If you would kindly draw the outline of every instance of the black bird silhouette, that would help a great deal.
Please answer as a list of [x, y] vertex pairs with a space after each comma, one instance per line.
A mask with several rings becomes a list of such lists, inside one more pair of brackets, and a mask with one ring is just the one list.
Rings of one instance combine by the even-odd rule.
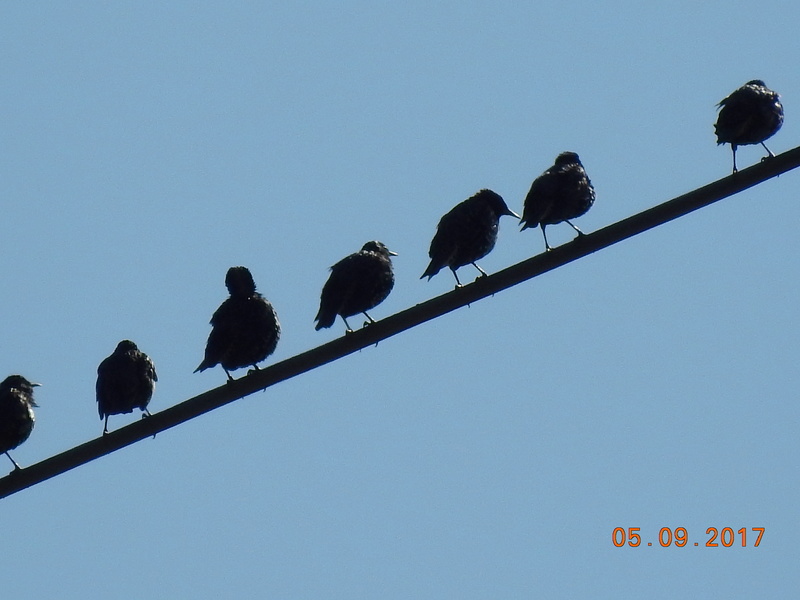
[[33, 430], [35, 419], [33, 408], [38, 406], [35, 402], [33, 396], [33, 388], [41, 384], [31, 382], [19, 375], [12, 375], [0, 382], [0, 452], [6, 454], [13, 464], [16, 471], [21, 468], [8, 452], [27, 440]]
[[504, 215], [512, 216], [519, 219], [519, 215], [510, 210], [501, 196], [489, 189], [482, 189], [478, 193], [458, 204], [441, 218], [429, 249], [430, 264], [420, 278], [428, 277], [429, 280], [445, 266], [450, 268], [457, 282], [457, 287], [462, 286], [456, 272], [458, 268], [472, 263], [483, 276], [487, 273], [477, 265], [476, 261], [485, 256], [494, 248], [498, 232], [499, 218]]
[[761, 144], [772, 158], [774, 154], [763, 143], [781, 128], [784, 116], [779, 94], [767, 88], [762, 80], [752, 80], [736, 90], [718, 104], [719, 113], [715, 128], [718, 145], [730, 142], [733, 154], [733, 172], [737, 173], [736, 160], [736, 151], [738, 146], [743, 145]]
[[586, 214], [595, 201], [595, 191], [577, 154], [573, 152], [562, 152], [555, 160], [555, 164], [534, 180], [525, 200], [522, 220], [522, 230], [541, 226], [547, 251], [552, 249], [547, 240], [545, 228], [548, 225], [566, 222], [581, 235], [584, 233], [568, 220]]
[[349, 255], [331, 267], [331, 273], [321, 292], [320, 307], [315, 319], [316, 323], [315, 330], [332, 327], [337, 315], [341, 316], [345, 323], [348, 332], [353, 331], [345, 318], [360, 313], [364, 314], [370, 323], [375, 321], [365, 312], [381, 303], [390, 293], [394, 284], [391, 256], [398, 256], [395, 252], [390, 251], [381, 241], [370, 241], [365, 244], [359, 252]]
[[257, 363], [263, 361], [274, 352], [280, 337], [281, 329], [276, 312], [271, 304], [260, 294], [256, 292], [256, 286], [249, 270], [242, 266], [229, 268], [226, 275], [225, 283], [230, 295], [215, 312], [211, 319], [212, 330], [208, 338], [204, 359], [194, 372], [198, 372], [220, 364], [226, 372], [229, 380], [234, 380], [229, 371], [252, 365], [257, 370]]
[[116, 414], [129, 413], [138, 408], [143, 412], [142, 417], [150, 415], [147, 407], [152, 397], [157, 376], [153, 362], [144, 352], [140, 351], [134, 342], [127, 340], [119, 341], [113, 353], [102, 361], [97, 369], [96, 396], [100, 419], [104, 421], [103, 435], [108, 434], [108, 416]]

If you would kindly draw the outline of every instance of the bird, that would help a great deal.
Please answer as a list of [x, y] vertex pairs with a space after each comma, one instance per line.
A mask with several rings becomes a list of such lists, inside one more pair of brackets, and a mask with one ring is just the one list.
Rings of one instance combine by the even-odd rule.
[[347, 332], [352, 332], [346, 318], [362, 312], [370, 324], [375, 322], [366, 311], [372, 309], [386, 299], [394, 285], [394, 278], [391, 257], [398, 254], [388, 249], [381, 241], [369, 241], [357, 252], [349, 255], [335, 264], [330, 269], [330, 276], [322, 288], [319, 311], [314, 319], [317, 323], [315, 329], [330, 328], [339, 314], [345, 322]]
[[738, 146], [745, 145], [761, 144], [771, 157], [775, 156], [764, 143], [782, 127], [784, 113], [779, 94], [769, 89], [762, 80], [752, 80], [736, 90], [718, 104], [719, 113], [715, 128], [718, 146], [729, 142], [733, 155], [733, 173], [737, 173], [736, 160], [736, 151]]
[[13, 463], [15, 472], [21, 469], [8, 452], [27, 440], [33, 430], [35, 419], [33, 408], [38, 406], [34, 400], [33, 393], [33, 388], [41, 385], [29, 381], [21, 375], [10, 375], [0, 383], [0, 452], [4, 453]]
[[151, 416], [147, 408], [152, 397], [156, 382], [158, 379], [153, 361], [130, 340], [122, 340], [117, 345], [113, 353], [100, 363], [97, 370], [96, 397], [100, 419], [104, 421], [103, 435], [108, 434], [108, 416], [116, 414], [130, 413], [137, 408], [142, 411], [142, 417]]
[[566, 222], [582, 236], [582, 231], [568, 220], [586, 214], [595, 201], [595, 191], [577, 154], [573, 152], [562, 152], [556, 157], [554, 165], [534, 180], [524, 202], [521, 230], [541, 226], [547, 251], [552, 249], [547, 240], [545, 228], [548, 225]]
[[462, 286], [457, 274], [457, 269], [468, 264], [474, 265], [483, 276], [488, 274], [475, 262], [485, 256], [494, 248], [498, 233], [499, 217], [506, 215], [520, 219], [519, 215], [510, 210], [501, 196], [489, 189], [482, 189], [474, 195], [458, 204], [440, 219], [429, 249], [430, 263], [420, 279], [427, 276], [429, 280], [445, 266], [450, 268], [457, 282], [456, 288]]
[[211, 319], [212, 330], [209, 335], [203, 360], [194, 372], [199, 372], [220, 364], [230, 381], [234, 380], [229, 371], [249, 366], [258, 370], [257, 364], [265, 359], [275, 351], [282, 331], [277, 314], [271, 303], [258, 292], [251, 272], [243, 265], [229, 268], [224, 281], [230, 295], [214, 313]]

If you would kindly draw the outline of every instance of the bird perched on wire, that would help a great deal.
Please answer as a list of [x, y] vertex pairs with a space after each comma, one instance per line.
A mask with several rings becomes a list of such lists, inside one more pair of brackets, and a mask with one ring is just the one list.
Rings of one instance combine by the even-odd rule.
[[194, 372], [198, 372], [220, 364], [230, 380], [234, 380], [229, 371], [249, 366], [258, 369], [257, 364], [265, 359], [274, 352], [280, 337], [281, 329], [276, 312], [270, 302], [257, 292], [252, 275], [246, 267], [239, 266], [228, 269], [226, 276], [225, 283], [230, 295], [215, 312], [211, 319], [212, 330], [207, 341], [204, 359]]
[[381, 241], [369, 241], [358, 252], [351, 254], [335, 264], [330, 269], [331, 273], [321, 292], [320, 307], [315, 319], [317, 323], [314, 329], [318, 330], [332, 326], [337, 315], [341, 316], [345, 323], [347, 332], [353, 331], [345, 318], [361, 313], [367, 318], [370, 323], [375, 322], [366, 312], [381, 303], [390, 293], [394, 284], [394, 278], [391, 257], [398, 254], [390, 251]]
[[733, 172], [737, 173], [736, 160], [736, 151], [738, 146], [743, 145], [761, 144], [772, 158], [774, 155], [763, 142], [781, 129], [784, 117], [783, 107], [780, 101], [779, 94], [767, 88], [762, 80], [752, 80], [736, 90], [718, 104], [719, 113], [715, 128], [718, 145], [730, 142], [733, 155]]
[[154, 364], [151, 359], [130, 340], [123, 340], [118, 343], [113, 353], [102, 361], [97, 369], [96, 396], [100, 419], [104, 421], [103, 435], [108, 434], [108, 419], [109, 415], [130, 413], [137, 408], [141, 410], [143, 418], [150, 415], [147, 407], [152, 397], [156, 381], [158, 380]]
[[485, 256], [494, 248], [498, 233], [499, 217], [506, 215], [520, 219], [519, 215], [510, 210], [501, 196], [489, 189], [482, 189], [471, 197], [458, 204], [441, 218], [429, 249], [430, 264], [420, 278], [428, 277], [429, 280], [445, 266], [450, 268], [457, 282], [457, 287], [462, 286], [456, 273], [457, 269], [468, 264], [474, 265], [483, 276], [488, 274], [475, 262]]
[[35, 419], [33, 408], [38, 406], [33, 397], [33, 388], [41, 384], [31, 382], [19, 375], [12, 375], [0, 382], [0, 452], [6, 454], [13, 464], [16, 471], [21, 468], [8, 452], [27, 440], [33, 430]]
[[554, 165], [534, 180], [525, 200], [522, 220], [522, 230], [541, 226], [547, 251], [552, 249], [547, 240], [545, 228], [548, 225], [566, 222], [582, 236], [581, 230], [569, 221], [586, 213], [595, 201], [595, 191], [577, 154], [573, 152], [563, 152], [556, 157]]

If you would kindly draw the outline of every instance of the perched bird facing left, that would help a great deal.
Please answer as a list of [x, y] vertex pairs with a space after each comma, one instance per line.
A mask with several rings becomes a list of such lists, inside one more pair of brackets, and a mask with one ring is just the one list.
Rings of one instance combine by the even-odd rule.
[[33, 388], [41, 384], [31, 382], [19, 375], [12, 375], [0, 382], [0, 452], [5, 453], [14, 465], [15, 470], [20, 470], [19, 466], [10, 455], [8, 451], [17, 447], [28, 439], [33, 429], [35, 420], [33, 408], [38, 406], [35, 402], [33, 396]]
[[431, 262], [420, 278], [428, 277], [429, 280], [445, 266], [450, 268], [457, 282], [457, 287], [462, 286], [456, 272], [459, 267], [471, 264], [483, 275], [487, 273], [477, 265], [476, 261], [485, 256], [494, 248], [496, 242], [500, 217], [506, 215], [520, 219], [519, 215], [510, 210], [501, 196], [489, 189], [482, 189], [478, 193], [458, 204], [441, 218], [430, 246], [429, 255]]
[[582, 236], [582, 231], [569, 221], [586, 213], [595, 201], [595, 191], [577, 154], [573, 152], [563, 152], [556, 157], [555, 164], [534, 180], [525, 200], [522, 220], [522, 230], [541, 225], [547, 251], [552, 249], [547, 240], [545, 229], [547, 225], [566, 222]]
[[390, 293], [394, 284], [394, 278], [391, 257], [398, 255], [390, 250], [380, 241], [370, 241], [365, 244], [360, 251], [349, 255], [331, 267], [331, 273], [321, 292], [320, 307], [315, 319], [316, 323], [315, 330], [332, 327], [337, 315], [341, 316], [345, 323], [348, 332], [352, 330], [345, 318], [361, 313], [371, 322], [375, 322], [366, 312], [381, 303]]
[[104, 421], [103, 435], [108, 434], [108, 419], [109, 415], [129, 413], [138, 408], [143, 412], [142, 416], [150, 416], [147, 408], [153, 393], [157, 376], [153, 362], [144, 352], [140, 351], [133, 341], [123, 340], [118, 343], [113, 353], [102, 361], [97, 369], [96, 394], [99, 415]]
[[719, 113], [715, 129], [718, 145], [730, 142], [733, 154], [733, 172], [737, 173], [736, 160], [736, 151], [738, 146], [743, 145], [761, 144], [772, 158], [774, 155], [763, 142], [776, 133], [782, 126], [784, 114], [779, 94], [767, 88], [762, 80], [752, 80], [736, 90], [718, 104]]
[[252, 275], [246, 267], [239, 266], [228, 269], [226, 276], [225, 283], [230, 295], [215, 312], [211, 319], [212, 330], [208, 338], [204, 359], [194, 372], [198, 372], [221, 364], [229, 380], [233, 379], [229, 371], [249, 366], [258, 369], [257, 363], [263, 361], [274, 352], [280, 337], [281, 330], [276, 311], [267, 299], [258, 293]]

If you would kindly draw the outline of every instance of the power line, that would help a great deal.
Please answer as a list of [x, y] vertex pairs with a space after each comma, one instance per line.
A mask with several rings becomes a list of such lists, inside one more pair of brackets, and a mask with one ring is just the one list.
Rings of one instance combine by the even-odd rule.
[[570, 242], [442, 295], [404, 310], [342, 337], [259, 370], [196, 396], [141, 420], [0, 478], [0, 499], [189, 420], [234, 401], [370, 346], [406, 330], [571, 262], [744, 190], [800, 166], [800, 147], [798, 147], [591, 233], [579, 236]]

